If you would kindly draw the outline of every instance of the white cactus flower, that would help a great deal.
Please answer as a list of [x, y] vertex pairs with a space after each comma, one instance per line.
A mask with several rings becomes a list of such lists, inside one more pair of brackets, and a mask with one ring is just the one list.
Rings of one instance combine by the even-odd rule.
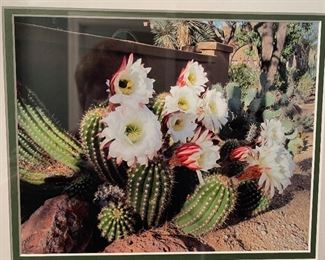
[[170, 94], [172, 95], [166, 96], [165, 101], [164, 114], [167, 114], [180, 111], [186, 113], [197, 114], [198, 110], [199, 109], [201, 100], [200, 99], [191, 89], [187, 88], [183, 88], [176, 86], [172, 87], [171, 86]]
[[227, 123], [228, 112], [228, 108], [226, 99], [223, 97], [222, 93], [214, 89], [210, 90], [208, 90], [204, 95], [202, 105], [202, 109], [200, 119], [202, 119], [202, 122], [205, 127], [210, 130], [214, 133], [218, 133], [220, 128]]
[[145, 164], [155, 156], [162, 145], [162, 134], [160, 129], [161, 127], [156, 115], [154, 115], [145, 105], [142, 109], [140, 106], [136, 112], [133, 107], [123, 106], [117, 107], [115, 111], [111, 112], [102, 120], [106, 125], [100, 136], [105, 138], [102, 143], [102, 147], [109, 144], [109, 152], [107, 156], [116, 158], [119, 163], [124, 159], [130, 167], [136, 163]]
[[196, 118], [196, 115], [187, 113], [180, 112], [176, 112], [169, 115], [169, 117], [167, 121], [168, 132], [171, 136], [174, 142], [178, 142], [179, 141], [184, 143], [186, 140], [194, 135], [194, 130], [196, 129], [197, 125], [195, 122]]
[[151, 68], [144, 68], [143, 64], [142, 64], [140, 59], [133, 63], [133, 54], [131, 54], [128, 59], [128, 61], [124, 58], [122, 63], [119, 69], [112, 78], [111, 82], [107, 81], [107, 85], [109, 85], [111, 93], [110, 102], [117, 104], [135, 105], [142, 104], [147, 104], [152, 96], [154, 92], [153, 88], [153, 84], [154, 80], [147, 77], [147, 74], [150, 72]]

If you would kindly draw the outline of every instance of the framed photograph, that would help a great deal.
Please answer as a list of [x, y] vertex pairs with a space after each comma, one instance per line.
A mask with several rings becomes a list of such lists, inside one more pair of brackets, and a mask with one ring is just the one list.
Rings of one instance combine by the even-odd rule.
[[321, 192], [322, 132], [325, 43], [325, 16], [313, 14], [259, 14], [255, 13], [181, 10], [164, 11], [101, 9], [27, 7], [2, 5], [3, 82], [4, 133], [1, 137], [8, 148], [6, 170], [0, 175], [6, 195], [2, 200], [8, 208], [3, 220], [10, 220], [5, 259], [131, 259], [187, 259], [317, 259], [320, 255]]

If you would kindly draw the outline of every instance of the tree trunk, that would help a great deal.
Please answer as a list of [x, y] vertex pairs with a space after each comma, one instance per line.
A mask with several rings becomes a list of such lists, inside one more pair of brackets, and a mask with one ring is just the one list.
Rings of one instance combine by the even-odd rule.
[[262, 83], [263, 91], [266, 92], [274, 82], [275, 75], [277, 73], [281, 55], [285, 43], [287, 23], [283, 22], [278, 23], [276, 31], [273, 30], [274, 26], [274, 23], [267, 22], [258, 28], [258, 31], [261, 36], [262, 40], [262, 46], [260, 52], [261, 60], [262, 76], [261, 74], [262, 79]]

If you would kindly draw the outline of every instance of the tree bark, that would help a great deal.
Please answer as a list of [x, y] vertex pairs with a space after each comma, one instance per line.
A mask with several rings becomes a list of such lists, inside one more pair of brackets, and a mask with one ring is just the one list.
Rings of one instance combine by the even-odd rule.
[[283, 22], [278, 23], [276, 31], [273, 30], [274, 26], [274, 23], [267, 22], [258, 28], [258, 31], [261, 36], [262, 40], [261, 57], [262, 79], [262, 83], [263, 91], [265, 92], [273, 85], [275, 76], [278, 70], [281, 54], [285, 43], [287, 23]]

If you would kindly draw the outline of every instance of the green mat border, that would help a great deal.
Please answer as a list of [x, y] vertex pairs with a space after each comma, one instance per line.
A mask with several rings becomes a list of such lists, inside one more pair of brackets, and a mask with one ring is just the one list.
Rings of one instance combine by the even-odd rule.
[[[105, 259], [109, 257], [114, 260], [135, 259], [133, 260], [148, 259], [156, 260], [159, 259], [179, 260], [214, 259], [294, 259], [315, 258], [316, 254], [317, 234], [317, 223], [319, 184], [319, 172], [321, 137], [322, 105], [324, 77], [325, 39], [325, 15], [295, 14], [277, 14], [235, 13], [201, 12], [157, 11], [98, 10], [94, 9], [80, 10], [76, 9], [38, 8], [20, 8], [2, 7], [4, 29], [3, 33], [4, 39], [4, 52], [6, 89], [6, 110], [7, 120], [6, 124], [8, 132], [9, 148], [9, 159], [10, 179], [9, 183], [11, 211], [11, 229], [12, 255], [14, 260], [23, 259], [38, 259], [42, 260], [55, 258], [72, 260], [77, 259]], [[289, 21], [317, 21], [321, 22], [321, 30], [319, 70], [317, 108], [315, 136], [314, 162], [313, 197], [312, 206], [311, 243], [309, 252], [292, 252], [288, 251], [284, 252], [256, 253], [251, 252], [237, 253], [212, 253], [160, 254], [126, 255], [110, 255], [90, 254], [74, 255], [75, 254], [33, 256], [34, 255], [21, 256], [19, 252], [19, 235], [20, 231], [17, 168], [16, 112], [14, 45], [13, 24], [13, 20], [14, 16], [41, 16], [45, 17], [52, 16], [62, 17], [99, 18], [110, 18], [114, 17], [121, 18], [177, 18], [202, 19], [256, 20]]]

